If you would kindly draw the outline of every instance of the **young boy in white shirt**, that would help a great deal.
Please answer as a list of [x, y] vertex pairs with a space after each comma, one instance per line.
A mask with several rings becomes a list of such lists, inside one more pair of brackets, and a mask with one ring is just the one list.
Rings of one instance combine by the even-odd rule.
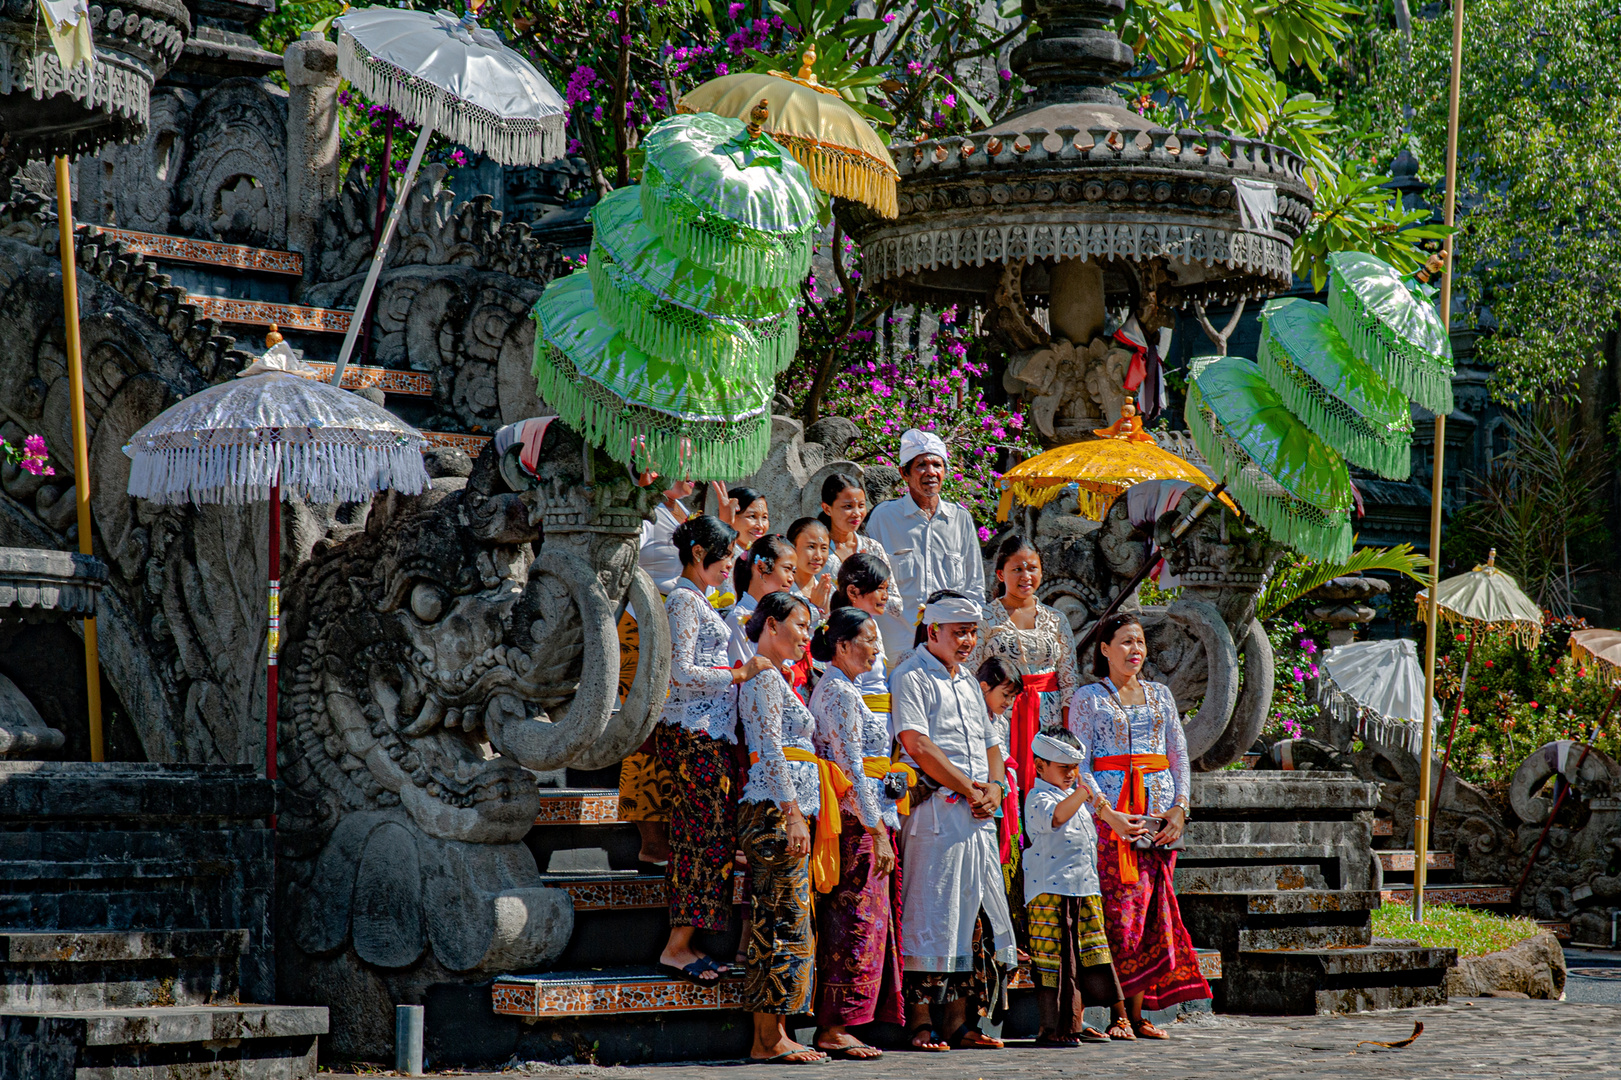
[[1097, 835], [1090, 810], [1091, 792], [1077, 781], [1083, 757], [1077, 740], [1068, 732], [1035, 735], [1031, 746], [1037, 775], [1025, 803], [1023, 826], [1031, 845], [1024, 852], [1024, 879], [1029, 925], [1030, 954], [1041, 1022], [1036, 1041], [1038, 1047], [1074, 1047], [1083, 1042], [1109, 1042], [1109, 1036], [1084, 1024], [1085, 1006], [1115, 1006], [1123, 997], [1106, 936], [1097, 867]]

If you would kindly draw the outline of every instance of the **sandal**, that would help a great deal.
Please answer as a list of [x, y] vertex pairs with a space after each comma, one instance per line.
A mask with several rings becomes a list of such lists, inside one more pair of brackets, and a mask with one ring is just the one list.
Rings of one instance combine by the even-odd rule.
[[1002, 1040], [986, 1035], [977, 1028], [965, 1022], [949, 1043], [955, 1049], [999, 1050], [1006, 1047]]
[[1137, 1037], [1131, 1025], [1124, 1017], [1113, 1021], [1107, 1032], [1106, 1037], [1113, 1041], [1135, 1041]]
[[1170, 1035], [1149, 1021], [1144, 1020], [1131, 1024], [1136, 1036], [1149, 1039], [1168, 1040]]
[[814, 1044], [815, 1048], [835, 1059], [858, 1061], [875, 1060], [883, 1056], [883, 1051], [876, 1047], [867, 1044], [858, 1040], [854, 1043], [837, 1046], [826, 1046], [819, 1044]]
[[1078, 1036], [1081, 1042], [1088, 1043], [1107, 1043], [1111, 1041], [1110, 1037], [1103, 1032], [1089, 1026], [1086, 1026]]
[[[950, 1051], [950, 1046], [930, 1025], [921, 1025], [906, 1032], [906, 1038], [910, 1049], [918, 1052], [941, 1053]], [[920, 1043], [916, 1039], [921, 1033], [928, 1036], [924, 1042]]]
[[[721, 976], [727, 974], [729, 969], [724, 969], [707, 956], [701, 956], [696, 960], [680, 967], [670, 964], [659, 962], [656, 967], [661, 973], [674, 978], [688, 981], [701, 986], [711, 986], [718, 982]], [[714, 973], [715, 978], [703, 978], [707, 973]]]
[[[751, 1056], [747, 1059], [750, 1064], [807, 1065], [827, 1064], [832, 1060], [828, 1055], [810, 1047], [803, 1047], [797, 1050], [787, 1052], [766, 1058], [755, 1058]], [[807, 1054], [815, 1055], [808, 1058], [799, 1056]]]
[[1082, 1042], [1079, 1035], [1059, 1036], [1053, 1036], [1043, 1031], [1038, 1033], [1034, 1041], [1034, 1047], [1048, 1049], [1069, 1049], [1078, 1048]]

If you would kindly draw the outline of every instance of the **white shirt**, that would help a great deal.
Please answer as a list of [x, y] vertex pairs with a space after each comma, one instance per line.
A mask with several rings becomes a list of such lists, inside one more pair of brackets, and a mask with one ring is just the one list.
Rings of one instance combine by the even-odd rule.
[[942, 499], [931, 517], [908, 495], [880, 504], [870, 514], [866, 524], [867, 533], [885, 549], [893, 576], [890, 592], [899, 595], [903, 608], [898, 616], [886, 613], [878, 618], [888, 654], [896, 657], [912, 646], [917, 618], [927, 596], [938, 589], [952, 589], [981, 604], [985, 596], [984, 569], [976, 528], [970, 513], [958, 504]]
[[647, 571], [661, 595], [668, 596], [683, 571], [678, 551], [673, 543], [673, 534], [680, 523], [662, 498], [655, 507], [653, 520], [643, 522], [638, 560], [640, 567]]
[[1062, 825], [1055, 829], [1053, 825], [1054, 810], [1069, 793], [1037, 777], [1025, 802], [1023, 828], [1031, 843], [1023, 855], [1026, 902], [1045, 892], [1059, 896], [1101, 896], [1097, 867], [1097, 831], [1088, 807], [1084, 805]]
[[[987, 742], [992, 738], [989, 719], [979, 683], [963, 665], [953, 677], [928, 648], [919, 648], [895, 668], [891, 678], [891, 729], [896, 738], [904, 731], [913, 731], [928, 737], [952, 764], [976, 782], [989, 781]], [[915, 766], [917, 762], [902, 748], [902, 759]]]
[[733, 667], [745, 663], [756, 655], [757, 649], [755, 643], [749, 640], [746, 634], [746, 624], [758, 605], [758, 600], [746, 592], [740, 596], [725, 617], [725, 622], [730, 630], [730, 637], [727, 648], [728, 657]]

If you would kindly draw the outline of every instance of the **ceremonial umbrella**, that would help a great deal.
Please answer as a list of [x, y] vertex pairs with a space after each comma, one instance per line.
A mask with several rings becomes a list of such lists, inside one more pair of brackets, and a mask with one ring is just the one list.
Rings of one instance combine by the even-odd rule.
[[835, 89], [820, 85], [813, 70], [817, 55], [813, 48], [804, 52], [797, 77], [782, 71], [728, 75], [708, 81], [681, 97], [677, 110], [684, 113], [709, 112], [746, 121], [755, 105], [764, 101], [769, 109], [763, 129], [780, 143], [808, 170], [817, 189], [865, 204], [888, 218], [897, 216], [897, 173], [886, 145], [861, 115]]
[[238, 374], [235, 380], [212, 386], [173, 405], [135, 433], [123, 449], [132, 460], [128, 493], [163, 505], [269, 502], [269, 621], [267, 675], [267, 777], [276, 776], [277, 661], [279, 641], [280, 510], [283, 489], [310, 503], [359, 502], [386, 488], [413, 495], [427, 489], [428, 478], [421, 455], [426, 442], [418, 431], [360, 396], [309, 378], [315, 371], [302, 363], [272, 326], [266, 353]]
[[1342, 250], [1327, 256], [1333, 273], [1328, 304], [1335, 325], [1354, 351], [1414, 400], [1436, 415], [1445, 416], [1454, 408], [1451, 380], [1453, 375], [1452, 350], [1446, 328], [1431, 299], [1429, 287], [1405, 279], [1387, 263], [1370, 254]]
[[1220, 471], [1240, 506], [1274, 536], [1309, 557], [1339, 561], [1349, 556], [1353, 540], [1349, 516], [1353, 498], [1345, 460], [1289, 410], [1255, 363], [1237, 356], [1194, 359], [1184, 415], [1194, 442], [1211, 467]]
[[365, 97], [384, 105], [407, 121], [421, 125], [419, 135], [361, 290], [331, 381], [338, 386], [360, 331], [393, 234], [433, 131], [505, 165], [538, 165], [562, 155], [565, 101], [526, 59], [503, 44], [498, 34], [480, 26], [471, 10], [458, 19], [443, 11], [429, 12], [374, 6], [337, 17], [340, 74]]
[[[1000, 480], [1003, 493], [998, 506], [998, 520], [1006, 520], [1014, 497], [1027, 506], [1040, 507], [1053, 500], [1070, 484], [1076, 485], [1078, 514], [1092, 520], [1102, 520], [1112, 500], [1136, 483], [1156, 479], [1181, 480], [1207, 488], [1213, 479], [1185, 459], [1152, 443], [1115, 439], [1088, 438], [1052, 449], [1013, 466]], [[1223, 495], [1223, 500], [1232, 506], [1231, 500]]]
[[[1440, 790], [1448, 765], [1478, 631], [1507, 628], [1523, 648], [1535, 649], [1542, 630], [1542, 610], [1519, 587], [1514, 578], [1495, 567], [1495, 549], [1490, 550], [1486, 564], [1440, 582], [1436, 587], [1438, 622], [1446, 624], [1461, 624], [1467, 627], [1468, 641], [1458, 694], [1436, 790]], [[1417, 594], [1418, 620], [1427, 622], [1429, 615], [1428, 588]]]
[[1413, 640], [1404, 638], [1388, 640], [1353, 642], [1324, 651], [1317, 700], [1343, 721], [1354, 722], [1356, 735], [1364, 738], [1370, 733], [1378, 742], [1405, 746], [1417, 756], [1422, 743], [1422, 719], [1425, 715], [1425, 678]]

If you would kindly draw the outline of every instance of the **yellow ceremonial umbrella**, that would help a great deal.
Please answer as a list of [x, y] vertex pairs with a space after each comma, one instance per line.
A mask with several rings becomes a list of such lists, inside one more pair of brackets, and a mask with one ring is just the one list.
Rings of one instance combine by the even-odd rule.
[[763, 100], [769, 109], [763, 128], [808, 170], [816, 187], [835, 196], [861, 202], [887, 217], [897, 217], [897, 173], [885, 144], [861, 115], [832, 88], [820, 85], [812, 69], [817, 56], [813, 48], [806, 50], [797, 77], [781, 71], [727, 75], [706, 82], [680, 98], [678, 113], [708, 112], [749, 122], [752, 109]]
[[[1014, 466], [1001, 479], [1003, 494], [998, 506], [998, 520], [1006, 520], [1014, 499], [1037, 508], [1057, 497], [1069, 483], [1078, 487], [1077, 513], [1091, 520], [1101, 520], [1115, 498], [1136, 483], [1157, 479], [1180, 480], [1208, 488], [1212, 480], [1203, 472], [1185, 459], [1152, 443], [1112, 438], [1089, 438], [1052, 449]], [[1231, 500], [1223, 494], [1222, 501], [1237, 511]]]

